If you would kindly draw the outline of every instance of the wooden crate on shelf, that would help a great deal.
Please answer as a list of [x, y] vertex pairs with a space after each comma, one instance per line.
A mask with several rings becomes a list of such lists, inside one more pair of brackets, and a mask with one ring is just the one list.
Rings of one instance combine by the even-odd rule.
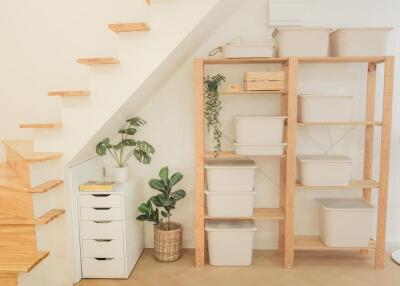
[[264, 71], [260, 72], [245, 72], [245, 78], [244, 82], [245, 90], [250, 91], [264, 91], [279, 90], [283, 90], [286, 88], [285, 75], [284, 71]]

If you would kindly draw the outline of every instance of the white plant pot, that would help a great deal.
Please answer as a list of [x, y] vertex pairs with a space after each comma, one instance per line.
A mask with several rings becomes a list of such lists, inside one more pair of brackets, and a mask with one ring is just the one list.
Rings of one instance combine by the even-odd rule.
[[126, 166], [124, 167], [113, 167], [112, 171], [112, 175], [114, 180], [119, 183], [123, 183], [123, 182], [127, 181], [128, 177], [128, 167]]

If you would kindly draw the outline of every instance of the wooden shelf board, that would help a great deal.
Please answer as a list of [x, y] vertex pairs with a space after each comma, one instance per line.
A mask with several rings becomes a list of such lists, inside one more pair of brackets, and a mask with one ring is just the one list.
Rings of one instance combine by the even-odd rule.
[[280, 91], [223, 91], [218, 93], [221, 95], [260, 95], [277, 95], [286, 94], [287, 92], [286, 90], [282, 90]]
[[55, 189], [63, 184], [63, 180], [51, 180], [44, 183], [34, 188], [30, 188], [14, 170], [5, 163], [0, 163], [0, 189], [4, 188], [5, 189], [30, 193], [44, 193], [51, 190]]
[[33, 147], [33, 142], [30, 140], [3, 140], [2, 143], [8, 148], [9, 148], [24, 160], [32, 163], [41, 162], [57, 159], [59, 159], [62, 155], [62, 153], [52, 152], [34, 152]]
[[24, 123], [19, 125], [19, 128], [27, 128], [40, 129], [44, 129], [61, 128], [62, 127], [62, 123]]
[[304, 126], [323, 125], [355, 125], [374, 126], [380, 126], [383, 124], [379, 121], [339, 121], [337, 122], [298, 122], [297, 125], [300, 126]]
[[367, 247], [331, 247], [327, 246], [324, 244], [319, 236], [295, 236], [295, 242], [294, 249], [297, 250], [311, 250], [318, 251], [331, 250], [350, 251], [366, 249], [374, 249], [375, 247], [375, 241], [371, 240], [369, 246]]
[[217, 157], [215, 157], [214, 152], [210, 151], [206, 152], [205, 153], [205, 159], [230, 159], [249, 158], [274, 158], [274, 157], [278, 158], [282, 157], [286, 157], [286, 155], [285, 154], [279, 155], [239, 155], [234, 153], [234, 151], [223, 151], [219, 153]]
[[0, 225], [43, 225], [47, 224], [60, 216], [65, 213], [65, 210], [61, 209], [52, 209], [44, 214], [40, 217], [36, 219], [28, 219], [20, 217], [14, 216], [4, 215], [0, 215]]
[[79, 58], [77, 59], [77, 63], [87, 65], [99, 65], [114, 64], [118, 64], [120, 63], [118, 59], [111, 57], [106, 57], [102, 58], [98, 57], [99, 58], [93, 57], [95, 58]]
[[29, 253], [5, 251], [0, 256], [0, 273], [26, 273], [30, 271], [50, 254], [46, 251], [41, 251]]
[[299, 190], [313, 190], [315, 189], [320, 190], [324, 190], [345, 189], [352, 189], [373, 188], [379, 188], [379, 184], [377, 181], [371, 180], [353, 180], [355, 181], [350, 181], [349, 185], [345, 186], [304, 186], [299, 183], [301, 182], [296, 182], [296, 189]]
[[108, 28], [117, 33], [124, 32], [128, 32], [145, 31], [149, 31], [150, 29], [147, 23], [141, 22], [137, 22], [139, 23], [122, 23], [110, 24], [109, 23]]
[[63, 96], [61, 97], [68, 96], [86, 96], [90, 95], [90, 93], [89, 91], [79, 90], [76, 90], [72, 91], [54, 91], [48, 92], [48, 96]]
[[285, 218], [285, 214], [282, 208], [255, 208], [254, 211], [253, 216], [247, 217], [213, 217], [206, 214], [204, 219], [223, 219], [242, 220], [248, 219], [261, 220], [282, 220]]
[[286, 58], [236, 58], [232, 59], [220, 58], [204, 58], [203, 60], [204, 64], [257, 64], [280, 63], [284, 63], [288, 61], [288, 58], [284, 57]]
[[385, 58], [385, 56], [348, 56], [346, 57], [299, 57], [299, 63], [379, 63], [384, 62]]

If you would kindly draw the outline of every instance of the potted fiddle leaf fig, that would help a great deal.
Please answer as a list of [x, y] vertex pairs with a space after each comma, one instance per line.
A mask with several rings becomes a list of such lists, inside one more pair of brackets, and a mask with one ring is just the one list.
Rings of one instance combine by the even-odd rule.
[[159, 172], [159, 178], [149, 180], [149, 186], [160, 193], [151, 197], [139, 206], [138, 210], [141, 214], [136, 219], [140, 221], [149, 221], [154, 223], [154, 247], [156, 259], [160, 261], [175, 261], [180, 257], [182, 245], [182, 236], [183, 228], [181, 224], [171, 221], [172, 212], [170, 211], [174, 210], [177, 202], [186, 196], [186, 192], [182, 189], [179, 189], [173, 192], [173, 187], [182, 180], [183, 176], [182, 174], [178, 172], [169, 177], [169, 171], [168, 167], [163, 167]]
[[140, 126], [143, 126], [147, 123], [139, 117], [134, 117], [127, 120], [126, 121], [128, 125], [122, 128], [117, 132], [120, 134], [120, 140], [113, 145], [108, 137], [104, 139], [96, 145], [96, 152], [99, 156], [103, 156], [109, 153], [117, 165], [113, 167], [113, 177], [116, 182], [125, 182], [128, 178], [128, 171], [127, 162], [133, 155], [140, 163], [147, 164], [151, 163], [151, 157], [155, 151], [153, 146], [145, 141], [136, 140], [134, 137]]

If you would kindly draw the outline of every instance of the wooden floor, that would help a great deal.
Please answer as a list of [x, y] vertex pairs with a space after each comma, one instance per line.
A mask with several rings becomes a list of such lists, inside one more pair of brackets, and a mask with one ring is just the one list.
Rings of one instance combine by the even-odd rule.
[[281, 256], [274, 251], [255, 251], [252, 267], [213, 267], [208, 265], [201, 268], [193, 268], [193, 250], [185, 250], [183, 256], [179, 261], [171, 263], [162, 263], [155, 261], [152, 255], [152, 250], [146, 249], [128, 280], [115, 280], [83, 279], [77, 286], [154, 286], [158, 285], [169, 286], [258, 286], [270, 285], [275, 286], [319, 286], [323, 285], [342, 286], [387, 286], [400, 285], [400, 266], [391, 261], [388, 255], [386, 259], [385, 269], [380, 271], [373, 268], [373, 255], [362, 256], [357, 253], [345, 252], [296, 252], [295, 269], [285, 270], [281, 267], [282, 263]]

